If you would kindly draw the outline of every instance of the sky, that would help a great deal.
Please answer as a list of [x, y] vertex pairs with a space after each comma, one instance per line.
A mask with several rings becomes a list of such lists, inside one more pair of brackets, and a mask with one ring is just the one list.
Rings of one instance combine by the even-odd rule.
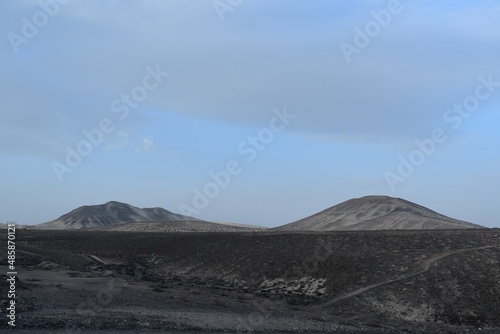
[[500, 196], [500, 26], [498, 1], [446, 0], [439, 1], [379, 0], [334, 1], [238, 0], [123, 0], [6, 0], [0, 2], [0, 222], [14, 221], [20, 224], [37, 224], [52, 220], [80, 206], [120, 201], [139, 207], [157, 207], [211, 221], [232, 222], [273, 227], [295, 221], [349, 199], [370, 195], [384, 195], [407, 199], [448, 216], [491, 227], [500, 227], [498, 208]]

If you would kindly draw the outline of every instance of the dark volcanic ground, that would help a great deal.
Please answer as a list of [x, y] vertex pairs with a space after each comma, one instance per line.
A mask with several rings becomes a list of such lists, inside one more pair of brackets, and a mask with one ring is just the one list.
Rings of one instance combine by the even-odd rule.
[[[500, 230], [486, 230], [332, 232], [324, 233], [132, 233], [126, 232], [17, 230], [18, 304], [18, 329], [37, 332], [56, 329], [69, 333], [103, 330], [117, 330], [175, 332], [261, 332], [322, 333], [336, 330], [340, 333], [498, 333], [500, 329]], [[2, 259], [0, 273], [6, 273], [6, 236], [3, 230]], [[2, 299], [7, 300], [5, 276], [2, 280]], [[5, 320], [5, 301], [2, 301], [2, 316]], [[0, 328], [7, 327], [4, 319]]]

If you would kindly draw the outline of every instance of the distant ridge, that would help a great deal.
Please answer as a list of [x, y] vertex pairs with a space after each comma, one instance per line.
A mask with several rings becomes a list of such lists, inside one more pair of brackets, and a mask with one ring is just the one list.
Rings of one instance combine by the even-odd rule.
[[455, 229], [484, 228], [482, 226], [454, 219], [440, 214], [417, 204], [402, 199], [383, 196], [367, 196], [362, 198], [352, 199], [313, 215], [295, 222], [275, 228], [272, 230], [283, 231], [324, 231], [347, 230], [401, 230], [442, 229]]
[[113, 201], [101, 205], [83, 206], [76, 209], [52, 221], [42, 224], [36, 225], [35, 228], [46, 229], [82, 229], [106, 227], [110, 227], [116, 225], [138, 222], [165, 222], [194, 221], [201, 222], [201, 220], [191, 217], [173, 213], [162, 208], [140, 208], [124, 203]]

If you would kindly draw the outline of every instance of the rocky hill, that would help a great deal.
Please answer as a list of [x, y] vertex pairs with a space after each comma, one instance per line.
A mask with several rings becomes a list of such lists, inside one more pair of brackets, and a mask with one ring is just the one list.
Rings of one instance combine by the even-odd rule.
[[34, 228], [45, 229], [81, 229], [107, 227], [137, 222], [158, 222], [201, 221], [195, 218], [173, 213], [162, 208], [140, 208], [124, 203], [113, 201], [101, 205], [83, 206], [78, 208], [52, 221], [38, 225]]
[[83, 229], [114, 231], [143, 232], [252, 232], [266, 229], [260, 227], [228, 223], [217, 223], [204, 221], [199, 219], [170, 212], [162, 208], [140, 208], [124, 203], [112, 201], [105, 204], [80, 207], [52, 221], [34, 226], [35, 229], [58, 230], [65, 230], [70, 229], [74, 230]]
[[447, 217], [417, 204], [402, 199], [383, 196], [368, 196], [363, 198], [352, 199], [332, 207], [313, 215], [290, 224], [284, 225], [274, 229], [281, 231], [314, 231], [355, 230], [410, 230], [433, 229], [455, 229], [484, 228], [481, 226]]

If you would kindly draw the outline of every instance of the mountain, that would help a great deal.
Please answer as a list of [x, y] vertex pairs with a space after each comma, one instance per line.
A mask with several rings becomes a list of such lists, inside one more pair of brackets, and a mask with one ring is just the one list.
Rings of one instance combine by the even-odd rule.
[[82, 206], [52, 221], [35, 226], [35, 228], [44, 229], [83, 229], [105, 227], [137, 222], [167, 222], [190, 221], [203, 222], [198, 219], [173, 213], [162, 208], [138, 208], [128, 204], [112, 201], [102, 205]]
[[424, 207], [402, 199], [383, 196], [368, 196], [363, 198], [352, 199], [327, 209], [311, 216], [292, 223], [275, 228], [274, 230], [283, 231], [323, 231], [346, 230], [401, 230], [442, 229], [453, 229], [484, 228], [481, 226], [447, 217]]

